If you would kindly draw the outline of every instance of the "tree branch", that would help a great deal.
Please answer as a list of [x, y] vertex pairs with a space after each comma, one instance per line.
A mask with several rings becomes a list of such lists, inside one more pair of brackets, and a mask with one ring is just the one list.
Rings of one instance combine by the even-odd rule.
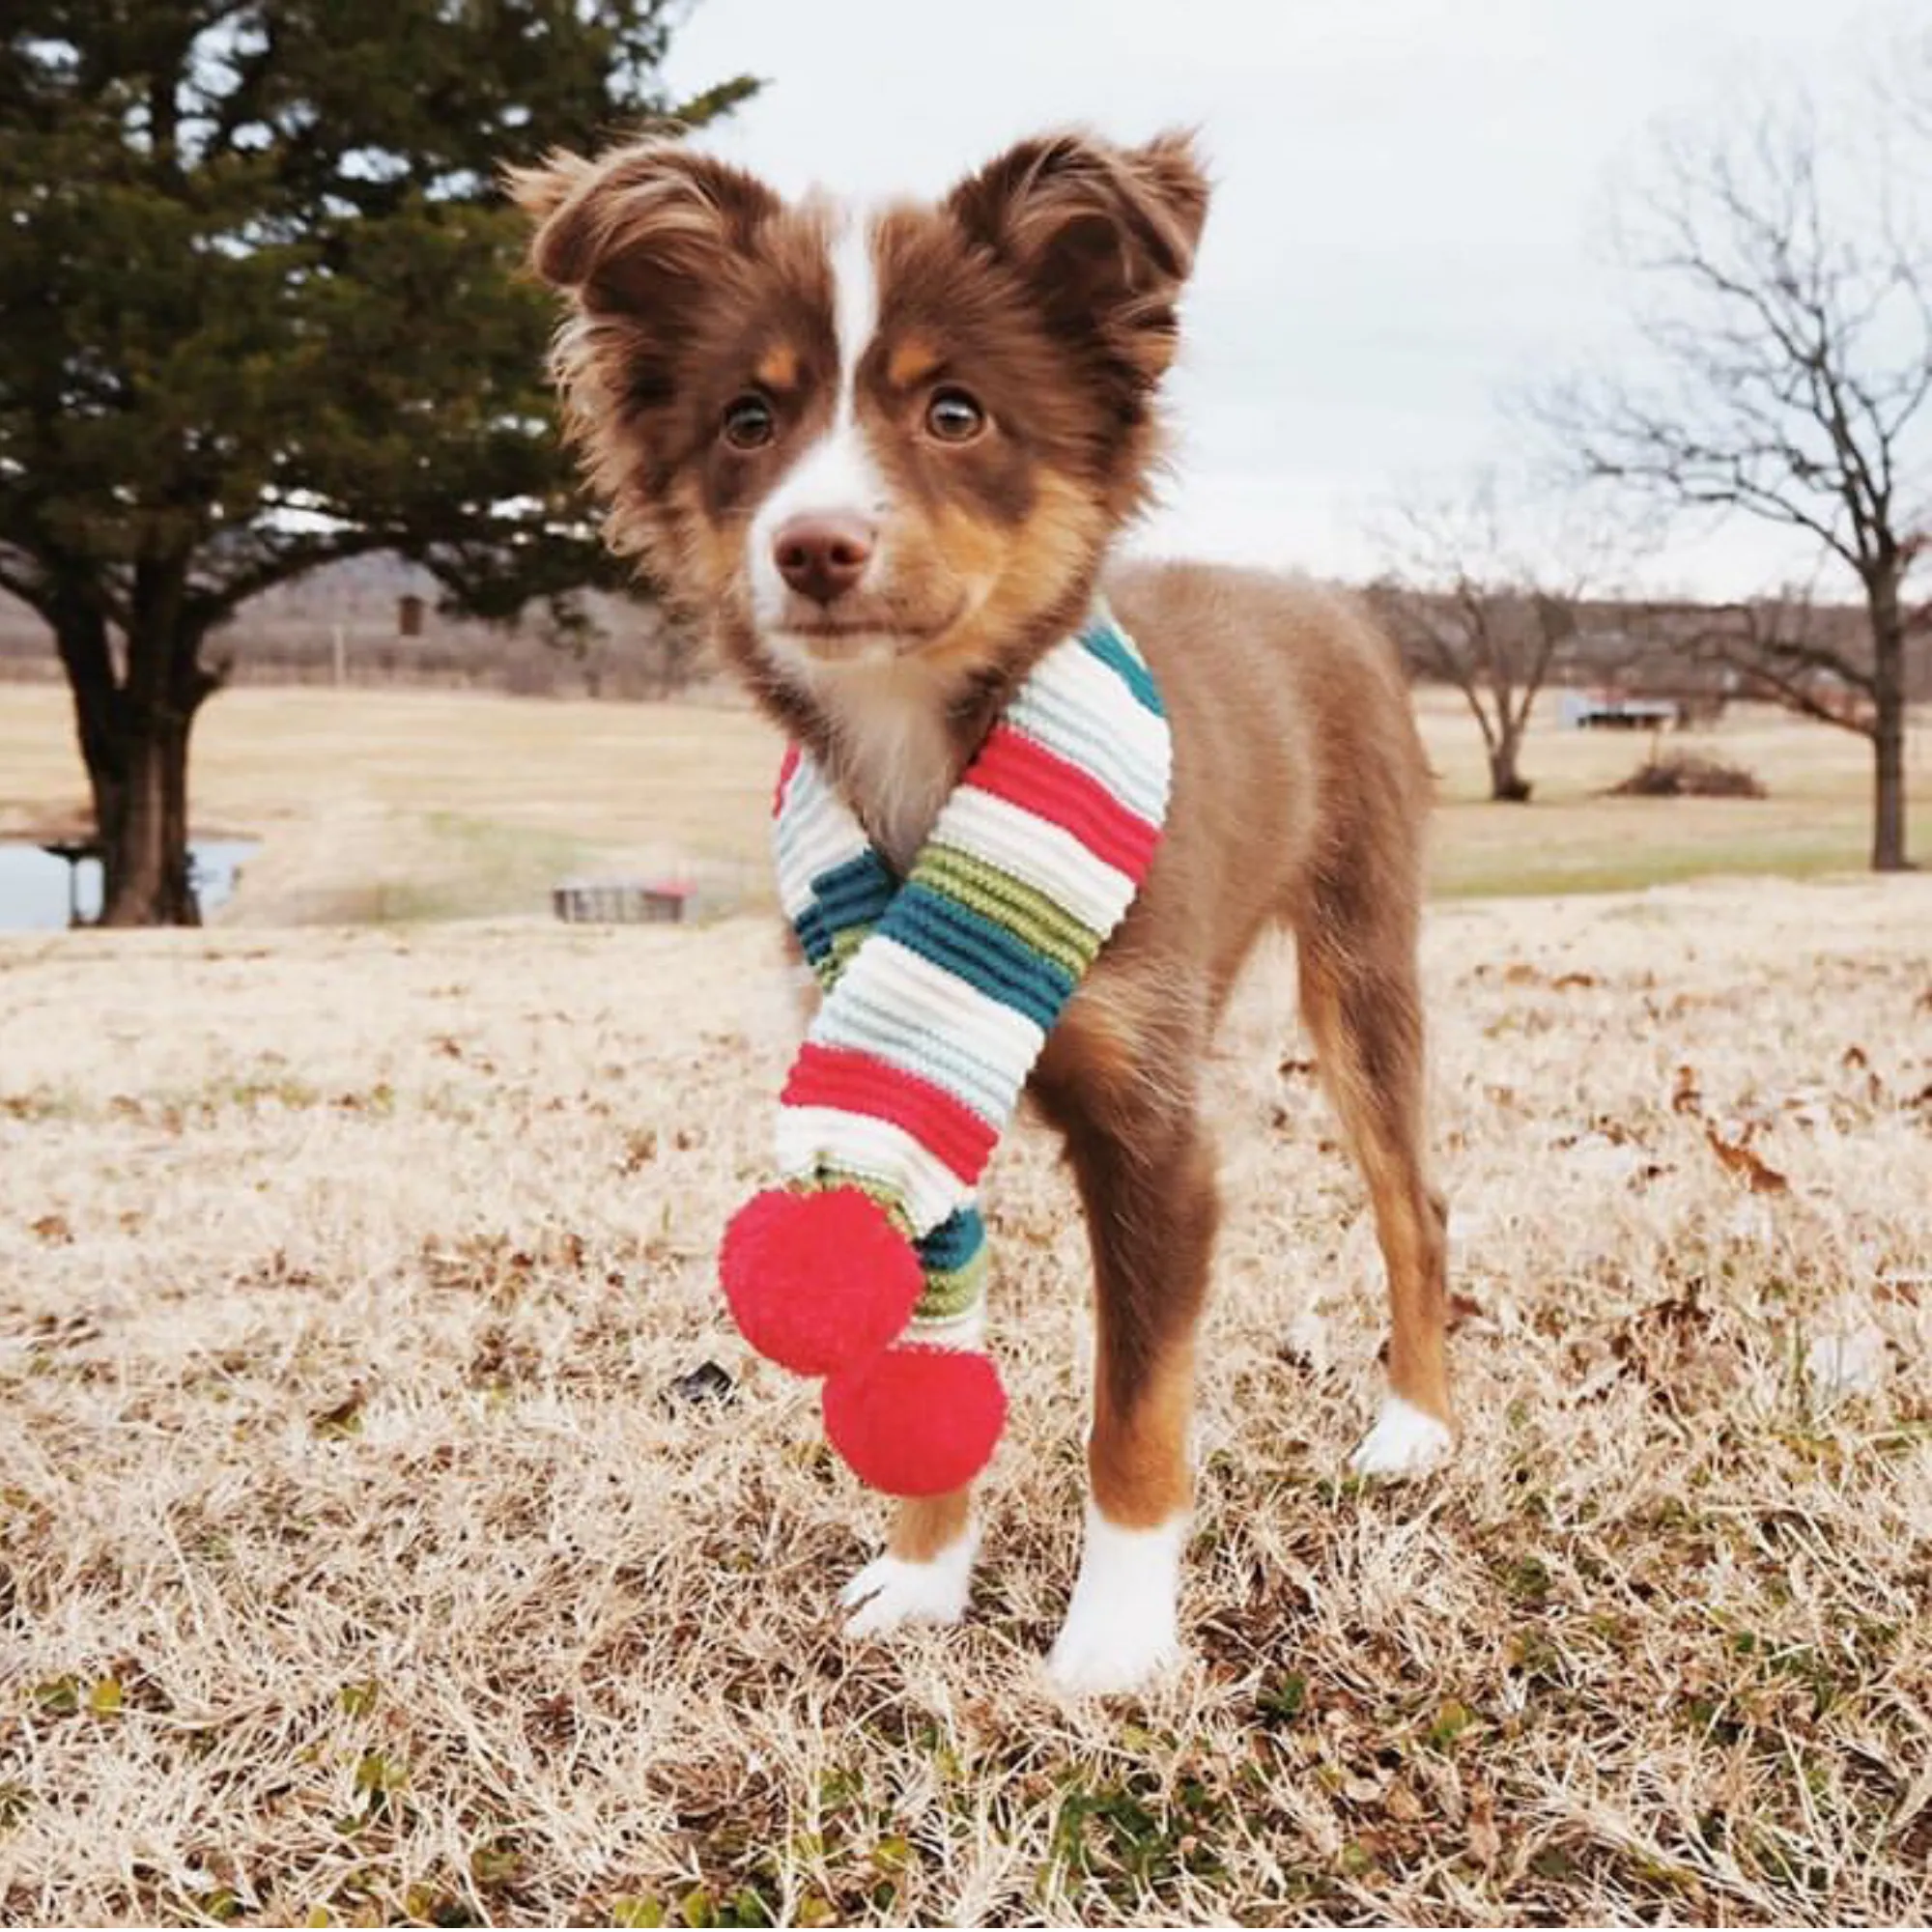
[[325, 537], [297, 538], [258, 553], [250, 562], [221, 576], [216, 583], [192, 585], [186, 603], [193, 620], [206, 630], [226, 621], [241, 606], [276, 585], [334, 562], [393, 548], [397, 540], [393, 531], [361, 527], [333, 532]]
[[[1787, 611], [1778, 610], [1767, 617], [1759, 606], [1737, 603], [1717, 606], [1651, 605], [1642, 608], [1641, 620], [1660, 627], [1666, 649], [1672, 639], [1693, 658], [1720, 665], [1740, 674], [1756, 693], [1804, 716], [1869, 737], [1871, 723], [1820, 696], [1814, 678], [1824, 673], [1871, 697], [1875, 692], [1875, 672], [1817, 639], [1787, 635], [1778, 628]], [[1799, 619], [1816, 618], [1808, 604], [1799, 606]]]
[[1838, 197], [1839, 171], [1856, 140], [1803, 106], [1767, 112], [1743, 131], [1707, 138], [1702, 125], [1665, 138], [1648, 186], [1626, 198], [1640, 219], [1621, 231], [1620, 251], [1629, 267], [1661, 291], [1664, 306], [1636, 316], [1637, 330], [1657, 357], [1655, 379], [1577, 384], [1539, 398], [1534, 411], [1580, 472], [1673, 509], [1733, 511], [1803, 532], [1870, 583], [1890, 567], [1899, 542], [1900, 446], [1932, 400], [1932, 254], [1890, 218], [1889, 184], [1912, 177], [1902, 163]]
[[0, 556], [0, 588], [35, 610], [37, 613], [50, 621], [49, 612], [51, 595], [44, 585], [20, 574], [4, 556]]
[[1773, 695], [1776, 702], [1802, 715], [1867, 738], [1875, 736], [1875, 724], [1822, 700], [1800, 680], [1781, 674], [1760, 662], [1735, 660], [1720, 650], [1717, 654], [1718, 660], [1738, 670], [1747, 683]]

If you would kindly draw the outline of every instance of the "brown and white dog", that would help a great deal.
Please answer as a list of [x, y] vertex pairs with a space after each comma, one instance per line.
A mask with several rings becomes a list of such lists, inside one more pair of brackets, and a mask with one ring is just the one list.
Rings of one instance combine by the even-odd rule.
[[[1304, 584], [1197, 567], [1108, 569], [1110, 546], [1147, 500], [1158, 452], [1157, 389], [1177, 349], [1177, 306], [1206, 216], [1209, 190], [1185, 136], [1129, 149], [1065, 133], [1020, 143], [930, 205], [786, 201], [754, 177], [682, 145], [641, 142], [517, 173], [512, 189], [534, 218], [533, 268], [570, 298], [554, 359], [571, 431], [609, 512], [608, 536], [696, 612], [765, 711], [824, 760], [884, 852], [908, 863], [978, 742], [1037, 657], [1077, 625], [1099, 584], [1156, 671], [1173, 723], [1176, 766], [1166, 838], [1133, 909], [1052, 1035], [1029, 1091], [1065, 1141], [1091, 1229], [1098, 1344], [1083, 1565], [1050, 1667], [1069, 1690], [1130, 1689], [1174, 1654], [1179, 1565], [1192, 1492], [1189, 1445], [1195, 1346], [1218, 1215], [1214, 1161], [1197, 1111], [1211, 1028], [1257, 937], [1280, 921], [1295, 931], [1302, 1009], [1373, 1200], [1394, 1317], [1387, 1398], [1353, 1464], [1380, 1477], [1419, 1470], [1450, 1445], [1443, 1214], [1422, 1153], [1423, 1047], [1415, 955], [1427, 769], [1392, 654], [1357, 609]], [[978, 1535], [969, 1492], [901, 1505], [886, 1551], [845, 1593], [858, 1633], [962, 1614]]]

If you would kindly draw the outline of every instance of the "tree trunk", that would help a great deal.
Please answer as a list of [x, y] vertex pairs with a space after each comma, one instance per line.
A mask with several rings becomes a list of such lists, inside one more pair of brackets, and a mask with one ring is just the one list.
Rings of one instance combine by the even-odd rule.
[[1874, 655], [1873, 669], [1874, 813], [1871, 857], [1872, 869], [1883, 872], [1910, 869], [1906, 833], [1904, 628], [1896, 581], [1889, 579], [1873, 586], [1870, 595]]
[[117, 677], [104, 616], [85, 594], [77, 591], [57, 591], [50, 616], [74, 705], [77, 740], [90, 784], [97, 834], [105, 846], [106, 828], [118, 823], [124, 812], [126, 741], [123, 694]]
[[105, 874], [103, 926], [199, 925], [200, 906], [192, 886], [187, 815], [187, 761], [193, 711], [164, 712], [138, 720], [128, 738], [117, 822], [100, 826]]
[[1520, 734], [1506, 730], [1489, 749], [1492, 802], [1526, 803], [1531, 798], [1532, 785], [1520, 777], [1518, 767], [1520, 748]]
[[1898, 871], [1911, 869], [1906, 841], [1905, 706], [1897, 690], [1887, 693], [1881, 686], [1874, 721], [1874, 817], [1871, 865], [1876, 871]]
[[104, 875], [101, 924], [112, 926], [200, 923], [199, 905], [191, 884], [186, 787], [189, 742], [195, 715], [217, 682], [198, 666], [200, 633], [170, 611], [144, 623], [137, 617], [125, 678], [117, 676], [105, 620], [96, 606], [79, 595], [58, 603], [53, 612], [57, 640], [73, 697], [79, 746], [88, 774]]

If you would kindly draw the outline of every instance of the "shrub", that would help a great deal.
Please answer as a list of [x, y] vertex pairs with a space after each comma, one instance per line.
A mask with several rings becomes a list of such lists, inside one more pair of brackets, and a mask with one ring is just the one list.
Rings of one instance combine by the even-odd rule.
[[1610, 790], [1610, 795], [1652, 797], [1734, 797], [1762, 798], [1768, 795], [1765, 786], [1749, 769], [1697, 753], [1676, 752], [1652, 755]]

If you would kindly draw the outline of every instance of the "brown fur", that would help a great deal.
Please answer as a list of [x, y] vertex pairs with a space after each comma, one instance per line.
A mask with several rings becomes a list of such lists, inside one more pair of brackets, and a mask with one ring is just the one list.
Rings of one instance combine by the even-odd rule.
[[929, 1562], [966, 1532], [971, 1516], [972, 1490], [960, 1489], [937, 1496], [903, 1499], [895, 1513], [888, 1547], [891, 1554], [912, 1562]]
[[1195, 1115], [1200, 1065], [1221, 1006], [1256, 939], [1282, 921], [1296, 934], [1303, 1005], [1327, 1087], [1369, 1184], [1387, 1269], [1394, 1329], [1389, 1380], [1396, 1393], [1446, 1423], [1452, 1415], [1443, 1345], [1446, 1305], [1444, 1224], [1422, 1156], [1422, 1019], [1415, 967], [1427, 768], [1389, 648], [1354, 604], [1296, 582], [1222, 569], [1145, 566], [1115, 572], [1106, 585], [1116, 612], [1154, 668], [1174, 724], [1176, 768], [1167, 837], [1133, 909], [1050, 1039], [1034, 1084], [1044, 1110], [1065, 1134], [1094, 1236], [1100, 1315], [1098, 1389], [1092, 1455], [1095, 1500], [1119, 1522], [1151, 1522], [1185, 1489], [1185, 1397], [1196, 1319], [1205, 1296], [1216, 1209], [1211, 1162]]
[[[533, 262], [576, 300], [556, 356], [570, 419], [621, 546], [641, 551], [677, 594], [706, 611], [724, 651], [780, 724], [820, 755], [900, 864], [1019, 679], [1091, 603], [1114, 533], [1145, 502], [1159, 440], [1155, 390], [1176, 351], [1177, 304], [1206, 215], [1208, 189], [1182, 136], [1128, 150], [1069, 134], [1023, 143], [963, 183], [937, 209], [896, 208], [872, 230], [879, 325], [854, 378], [854, 404], [892, 497], [878, 580], [852, 597], [853, 624], [889, 633], [943, 724], [951, 770], [925, 774], [917, 822], [869, 788], [862, 711], [842, 712], [837, 674], [800, 683], [753, 619], [744, 551], [750, 513], [831, 408], [827, 209], [785, 206], [751, 178], [662, 145], [621, 150], [594, 164], [565, 156], [515, 185], [539, 222]], [[1030, 1091], [1065, 1137], [1094, 1248], [1099, 1351], [1091, 1462], [1095, 1505], [1118, 1524], [1150, 1527], [1184, 1508], [1196, 1335], [1219, 1212], [1213, 1159], [1197, 1114], [1203, 1058], [1231, 985], [1263, 931], [1283, 922], [1297, 935], [1303, 1007], [1330, 1093], [1368, 1182], [1391, 1287], [1393, 1389], [1447, 1422], [1443, 1215], [1422, 1158], [1422, 1018], [1414, 967], [1427, 770], [1393, 655], [1358, 607], [1302, 584], [1224, 569], [1143, 567], [1112, 571], [1105, 587], [1118, 616], [1153, 665], [1173, 724], [1176, 772], [1166, 837], [1135, 904], [1049, 1040]], [[961, 1533], [965, 1492], [905, 1507], [892, 1538], [895, 1553], [923, 1559]], [[777, 421], [773, 447], [745, 457], [721, 444], [719, 412], [755, 380]], [[923, 434], [927, 399], [945, 383], [963, 383], [986, 409], [984, 432], [954, 447]]]

